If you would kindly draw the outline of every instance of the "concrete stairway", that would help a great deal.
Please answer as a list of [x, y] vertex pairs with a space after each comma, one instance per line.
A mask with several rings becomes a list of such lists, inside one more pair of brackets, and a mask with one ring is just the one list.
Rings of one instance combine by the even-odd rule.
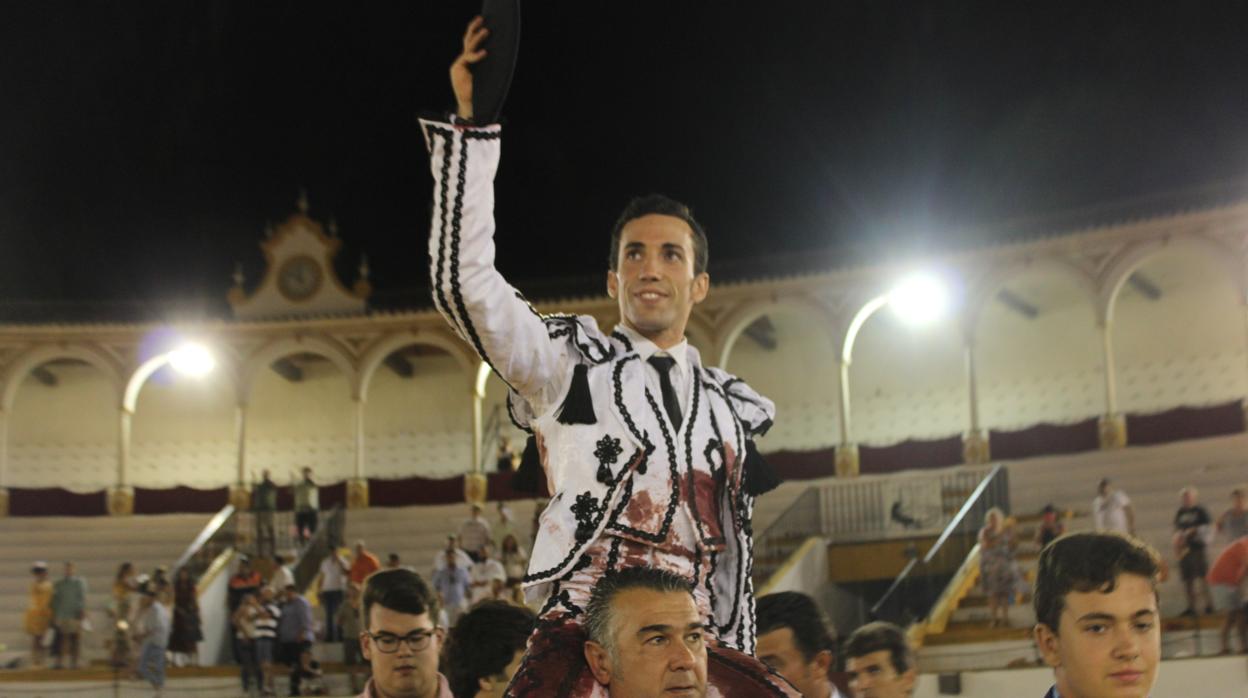
[[[1194, 622], [1177, 616], [1187, 606], [1170, 542], [1181, 486], [1194, 485], [1201, 491], [1201, 502], [1215, 518], [1230, 505], [1229, 490], [1248, 481], [1248, 435], [1240, 435], [1146, 447], [1031, 459], [1009, 463], [1011, 509], [1018, 521], [1019, 563], [1029, 580], [1034, 579], [1037, 551], [1031, 542], [1039, 510], [1049, 503], [1074, 515], [1066, 521], [1068, 531], [1091, 530], [1094, 524], [1089, 510], [1100, 478], [1108, 477], [1129, 495], [1135, 511], [1137, 535], [1158, 549], [1171, 568], [1170, 578], [1159, 586], [1161, 609], [1166, 620], [1167, 642], [1184, 647], [1175, 652], [1210, 653], [1218, 651], [1215, 629], [1221, 625], [1221, 615], [1201, 617], [1202, 638], [1191, 639]], [[1010, 609], [1010, 628], [989, 628], [986, 599], [977, 587], [958, 606], [945, 633], [926, 637], [923, 655], [946, 669], [965, 668], [968, 662], [990, 661], [994, 667], [1034, 658], [1028, 633], [1035, 620], [1028, 595]], [[1220, 535], [1209, 550], [1210, 562], [1225, 547], [1227, 540]]]
[[109, 636], [107, 631], [112, 582], [120, 562], [131, 561], [139, 573], [148, 574], [158, 565], [172, 566], [211, 517], [202, 513], [121, 517], [36, 517], [0, 519], [0, 642], [7, 648], [2, 657], [27, 656], [30, 641], [23, 628], [24, 615], [29, 602], [30, 566], [35, 559], [47, 561], [52, 581], [63, 577], [63, 562], [72, 560], [88, 585], [88, 617], [95, 631], [84, 636], [81, 657], [87, 661], [107, 657], [102, 641]]

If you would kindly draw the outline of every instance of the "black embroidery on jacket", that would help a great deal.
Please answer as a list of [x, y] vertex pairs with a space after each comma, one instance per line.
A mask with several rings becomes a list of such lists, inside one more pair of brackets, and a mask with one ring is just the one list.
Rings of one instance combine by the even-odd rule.
[[597, 474], [597, 478], [600, 483], [609, 484], [612, 478], [611, 466], [615, 464], [623, 451], [620, 440], [607, 434], [597, 442], [594, 454], [599, 463]]
[[591, 539], [596, 529], [596, 524], [601, 510], [606, 508], [604, 504], [600, 506], [599, 501], [588, 492], [580, 493], [571, 508], [577, 522], [575, 536], [578, 543], [585, 543]]

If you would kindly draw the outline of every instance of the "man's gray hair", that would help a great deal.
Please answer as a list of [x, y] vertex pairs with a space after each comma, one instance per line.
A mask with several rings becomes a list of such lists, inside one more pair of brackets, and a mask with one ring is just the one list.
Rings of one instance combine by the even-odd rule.
[[619, 571], [610, 573], [601, 578], [595, 586], [585, 610], [585, 628], [589, 639], [605, 648], [614, 655], [612, 602], [617, 595], [628, 590], [639, 589], [661, 592], [681, 592], [692, 596], [693, 586], [688, 579], [669, 571], [647, 567], [632, 567]]

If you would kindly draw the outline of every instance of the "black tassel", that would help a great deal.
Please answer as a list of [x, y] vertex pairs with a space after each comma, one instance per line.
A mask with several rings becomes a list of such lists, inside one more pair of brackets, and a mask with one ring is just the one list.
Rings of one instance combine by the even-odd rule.
[[540, 493], [544, 473], [535, 436], [528, 437], [518, 470], [511, 477], [511, 489], [516, 492], [532, 494]]
[[744, 480], [743, 487], [745, 492], [750, 495], [756, 497], [774, 489], [783, 481], [758, 451], [753, 439], [745, 440], [746, 450], [744, 465]]
[[588, 367], [584, 364], [578, 364], [575, 368], [570, 386], [557, 416], [557, 421], [566, 425], [580, 424], [591, 425], [597, 423], [587, 376]]

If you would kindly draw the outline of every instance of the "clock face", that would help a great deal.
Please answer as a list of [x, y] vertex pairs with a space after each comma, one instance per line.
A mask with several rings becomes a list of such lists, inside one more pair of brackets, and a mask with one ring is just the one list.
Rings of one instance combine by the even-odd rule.
[[290, 258], [282, 264], [278, 272], [277, 282], [279, 291], [288, 299], [295, 302], [307, 300], [319, 289], [322, 281], [322, 273], [320, 265], [311, 256], [301, 255]]

